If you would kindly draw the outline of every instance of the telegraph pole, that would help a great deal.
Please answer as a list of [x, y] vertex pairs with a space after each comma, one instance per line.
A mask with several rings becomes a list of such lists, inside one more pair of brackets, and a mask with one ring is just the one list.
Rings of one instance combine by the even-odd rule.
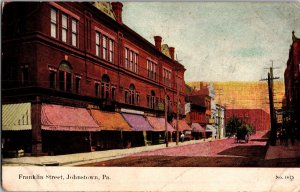
[[267, 68], [271, 71], [268, 74], [268, 78], [266, 79], [261, 79], [263, 80], [267, 80], [268, 82], [268, 90], [269, 96], [270, 114], [271, 128], [271, 132], [269, 140], [270, 141], [270, 145], [275, 146], [276, 144], [276, 137], [277, 132], [276, 127], [276, 119], [274, 107], [274, 97], [273, 80], [275, 79], [279, 79], [279, 77], [274, 77], [273, 74], [273, 62], [271, 59], [272, 65], [270, 68]]
[[167, 122], [167, 111], [168, 105], [167, 96], [166, 87], [164, 88], [165, 90], [165, 135], [166, 147], [168, 147], [168, 137]]
[[220, 119], [222, 105], [221, 104], [221, 95], [223, 95], [223, 89], [214, 89], [217, 91], [218, 99], [218, 103], [220, 107], [219, 106], [218, 112], [217, 110], [219, 120], [218, 121], [218, 138], [221, 139], [221, 123], [220, 121], [221, 117]]

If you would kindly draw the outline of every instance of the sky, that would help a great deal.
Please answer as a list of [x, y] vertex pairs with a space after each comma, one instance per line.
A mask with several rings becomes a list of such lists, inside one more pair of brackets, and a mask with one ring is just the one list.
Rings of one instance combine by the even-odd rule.
[[185, 81], [258, 81], [262, 78], [266, 78], [268, 71], [266, 68], [270, 67], [272, 62], [274, 67], [274, 76], [278, 77], [282, 80], [288, 58], [290, 46], [292, 42], [292, 30], [300, 39], [300, 2], [188, 2], [123, 2], [123, 23], [138, 33], [154, 45], [154, 40], [153, 36], [158, 35], [162, 37], [162, 43], [167, 44], [171, 47], [175, 47], [175, 54], [179, 62], [183, 64], [186, 68], [185, 77]]

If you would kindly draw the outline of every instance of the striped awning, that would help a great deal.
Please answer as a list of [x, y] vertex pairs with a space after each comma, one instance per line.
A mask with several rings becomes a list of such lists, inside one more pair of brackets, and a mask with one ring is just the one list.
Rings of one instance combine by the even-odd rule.
[[[165, 131], [165, 119], [163, 118], [159, 118], [147, 116], [147, 118], [146, 118], [149, 123], [153, 128], [153, 131]], [[167, 124], [167, 130], [171, 132], [175, 130], [174, 129], [168, 122]]]
[[2, 130], [16, 131], [23, 130], [30, 130], [32, 129], [31, 120], [31, 103], [21, 103], [17, 104], [8, 104], [2, 105]]
[[100, 128], [89, 113], [87, 109], [83, 108], [78, 108], [60, 105], [42, 104], [41, 115], [41, 127], [43, 130], [60, 131], [100, 131]]
[[137, 115], [133, 114], [122, 113], [122, 115], [124, 118], [133, 129], [133, 131], [152, 131], [153, 129], [146, 119], [141, 115]]
[[[178, 120], [178, 131], [184, 131], [189, 130], [191, 131], [192, 129], [186, 122], [185, 120]], [[175, 130], [176, 130], [176, 126], [177, 122], [176, 122], [177, 120], [176, 119], [172, 121], [172, 124]]]
[[101, 130], [105, 130], [120, 131], [131, 131], [133, 130], [128, 124], [125, 120], [120, 113], [114, 112], [106, 112], [92, 109], [91, 112], [91, 114], [92, 116], [99, 126]]

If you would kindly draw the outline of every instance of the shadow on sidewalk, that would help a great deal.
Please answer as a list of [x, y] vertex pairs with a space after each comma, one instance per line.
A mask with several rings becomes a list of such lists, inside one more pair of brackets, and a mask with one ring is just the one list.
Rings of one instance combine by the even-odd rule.
[[217, 154], [220, 155], [224, 155], [237, 156], [241, 156], [251, 158], [260, 159], [264, 159], [265, 155], [267, 151], [267, 150], [266, 146], [235, 146], [237, 147], [230, 148], [223, 151]]

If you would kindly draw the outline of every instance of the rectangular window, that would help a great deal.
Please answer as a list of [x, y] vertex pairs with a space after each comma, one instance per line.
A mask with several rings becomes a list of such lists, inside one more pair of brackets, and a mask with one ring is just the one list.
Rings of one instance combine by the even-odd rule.
[[135, 73], [138, 73], [138, 54], [132, 50], [128, 49], [129, 48], [125, 48], [125, 68], [130, 70], [131, 71]]
[[114, 51], [114, 43], [112, 39], [109, 39], [109, 61], [113, 63]]
[[126, 105], [128, 102], [128, 93], [129, 92], [125, 91], [125, 96], [124, 94], [125, 100]]
[[150, 97], [151, 96], [147, 95], [147, 107], [150, 107]]
[[56, 87], [56, 72], [54, 71], [50, 71], [49, 80], [49, 87], [55, 89]]
[[138, 69], [138, 55], [136, 54], [135, 68], [137, 70], [135, 71], [138, 75], [139, 70]]
[[21, 69], [21, 82], [22, 86], [24, 86], [28, 85], [29, 79], [29, 77], [28, 66], [23, 66]]
[[106, 60], [107, 58], [107, 37], [105, 36], [101, 36], [103, 37], [102, 40], [102, 45], [103, 49], [102, 58]]
[[147, 60], [147, 74], [148, 78], [153, 79], [151, 80], [157, 81], [157, 71], [156, 73], [157, 69], [157, 64], [149, 60]]
[[112, 89], [112, 93], [111, 91], [112, 97], [113, 102], [116, 98], [115, 99], [116, 95], [116, 87], [113, 86]]
[[65, 86], [64, 82], [66, 82], [64, 80], [65, 76], [64, 78], [65, 72], [63, 71], [59, 71], [59, 89], [63, 91], [65, 90], [65, 88], [64, 84]]
[[99, 83], [95, 83], [95, 96], [98, 97], [100, 96], [100, 84]]
[[96, 56], [100, 56], [100, 33], [98, 32], [96, 32]]
[[51, 36], [55, 38], [57, 38], [57, 11], [55, 9], [51, 9]]
[[78, 25], [78, 21], [74, 19], [72, 19], [72, 45], [76, 47], [77, 47], [78, 32], [77, 31]]
[[103, 82], [101, 85], [101, 98], [104, 98], [105, 96], [105, 84]]
[[66, 90], [67, 92], [71, 92], [71, 86], [72, 88], [71, 81], [71, 75], [72, 77], [71, 73], [66, 73]]
[[125, 48], [125, 68], [128, 69], [128, 62], [129, 64], [128, 59], [128, 48]]
[[139, 105], [140, 105], [140, 95], [138, 93], [136, 96], [136, 104]]
[[80, 94], [80, 82], [81, 78], [79, 77], [75, 77], [75, 92], [76, 94]]
[[63, 14], [62, 15], [62, 22], [61, 20], [62, 24], [62, 35], [61, 33], [62, 37], [61, 37], [63, 42], [67, 42], [67, 33], [68, 27], [67, 22], [68, 24], [68, 19], [67, 15]]
[[130, 62], [129, 66], [130, 64], [129, 69], [131, 71], [133, 71], [133, 51], [130, 51]]

